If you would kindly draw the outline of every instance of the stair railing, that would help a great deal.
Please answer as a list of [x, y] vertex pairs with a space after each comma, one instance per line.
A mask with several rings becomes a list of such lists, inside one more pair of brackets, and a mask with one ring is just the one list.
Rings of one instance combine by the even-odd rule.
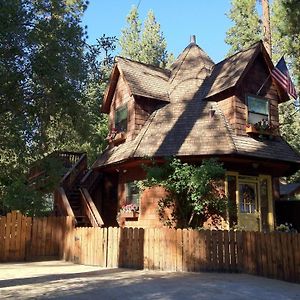
[[90, 195], [90, 194], [86, 188], [80, 188], [81, 198], [83, 210], [84, 213], [88, 218], [93, 228], [94, 227], [100, 227], [104, 225], [104, 223]]
[[55, 196], [55, 202], [58, 207], [59, 210], [62, 216], [68, 216], [72, 217], [76, 225], [77, 222], [73, 211], [71, 207], [67, 196], [63, 187], [59, 187], [55, 192], [54, 198]]
[[94, 203], [90, 193], [89, 191], [91, 191], [94, 185], [99, 177], [99, 173], [97, 173], [92, 169], [90, 169], [85, 175], [82, 179], [80, 183], [81, 188], [80, 189], [81, 194], [82, 206], [91, 223], [93, 227], [99, 227], [104, 225], [103, 219], [102, 219], [100, 214]]
[[60, 182], [60, 185], [64, 187], [66, 191], [67, 190], [70, 190], [78, 176], [84, 172], [87, 168], [87, 155], [84, 153], [82, 153], [80, 157], [76, 162], [63, 177]]
[[56, 190], [55, 197], [55, 202], [58, 207], [59, 211], [64, 215], [73, 217], [76, 223], [75, 215], [70, 204], [69, 200], [67, 196], [67, 191], [70, 191], [76, 180], [79, 175], [86, 170], [87, 166], [87, 155], [84, 153], [60, 153], [59, 156], [61, 158], [66, 158], [70, 164], [72, 164], [71, 168], [67, 172], [60, 181], [60, 187]]

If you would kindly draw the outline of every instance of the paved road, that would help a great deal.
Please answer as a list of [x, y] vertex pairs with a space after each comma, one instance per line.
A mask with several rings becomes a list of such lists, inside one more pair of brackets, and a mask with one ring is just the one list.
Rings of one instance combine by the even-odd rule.
[[76, 265], [60, 261], [47, 262], [4, 264], [0, 264], [0, 299], [109, 299], [144, 299], [160, 299], [167, 300], [176, 299], [180, 300], [189, 299], [220, 299], [225, 300], [240, 299], [259, 300], [274, 299], [279, 300], [300, 299], [300, 285], [276, 280], [242, 274], [212, 273], [181, 273], [120, 269], [100, 269], [96, 267]]

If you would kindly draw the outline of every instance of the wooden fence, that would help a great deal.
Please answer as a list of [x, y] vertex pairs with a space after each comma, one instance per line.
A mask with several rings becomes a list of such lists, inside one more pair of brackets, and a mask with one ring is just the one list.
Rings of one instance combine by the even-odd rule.
[[15, 261], [43, 259], [50, 257], [60, 258], [76, 263], [99, 266], [105, 268], [123, 267], [128, 268], [173, 271], [200, 271], [239, 272], [296, 282], [300, 282], [300, 234], [272, 232], [268, 233], [237, 231], [220, 231], [156, 228], [74, 228], [73, 221], [71, 217], [57, 218], [28, 218], [14, 212], [4, 217], [0, 217], [0, 261]]
[[0, 262], [17, 261], [24, 261], [46, 259], [61, 258], [63, 257], [64, 243], [63, 243], [68, 225], [72, 224], [72, 219], [64, 217], [33, 218], [24, 216], [20, 213], [15, 211], [4, 216], [0, 216]]
[[175, 271], [207, 271], [230, 272], [240, 272], [295, 282], [300, 282], [300, 234], [272, 232], [273, 233], [223, 231], [195, 230], [140, 228], [113, 228], [77, 228], [70, 232], [68, 243], [69, 252], [65, 259], [78, 263], [88, 265], [95, 265], [103, 267], [122, 267], [140, 269]]

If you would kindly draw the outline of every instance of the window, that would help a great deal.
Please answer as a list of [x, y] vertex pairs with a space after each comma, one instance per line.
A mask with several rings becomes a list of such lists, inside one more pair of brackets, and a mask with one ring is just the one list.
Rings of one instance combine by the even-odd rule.
[[247, 100], [248, 102], [248, 123], [251, 124], [255, 124], [263, 120], [268, 121], [269, 121], [269, 104], [268, 100], [260, 98], [253, 96], [248, 96]]
[[254, 183], [240, 183], [239, 186], [239, 196], [240, 212], [243, 213], [255, 213], [257, 210], [257, 202], [256, 197], [257, 193], [256, 188], [256, 184]]
[[134, 204], [138, 207], [139, 207], [139, 203], [140, 193], [139, 187], [137, 186], [136, 182], [129, 182], [127, 183], [126, 184], [126, 204]]
[[124, 131], [125, 133], [127, 130], [127, 113], [128, 115], [127, 105], [124, 105], [117, 109], [115, 113], [115, 128], [116, 128], [118, 132]]

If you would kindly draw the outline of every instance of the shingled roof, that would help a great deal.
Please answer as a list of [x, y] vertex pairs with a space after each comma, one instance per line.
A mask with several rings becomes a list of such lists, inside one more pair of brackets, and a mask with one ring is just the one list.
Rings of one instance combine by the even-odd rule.
[[196, 100], [190, 101], [183, 101], [179, 103], [171, 103], [153, 113], [140, 132], [134, 141], [130, 141], [113, 148], [106, 150], [100, 157], [94, 166], [95, 167], [101, 166], [120, 161], [129, 158], [142, 158], [146, 156], [155, 157], [160, 157], [176, 155], [179, 156], [204, 155], [231, 153], [234, 151], [234, 144], [227, 128], [224, 124], [225, 120], [219, 109], [212, 118], [208, 115], [212, 105], [216, 106], [216, 103], [210, 103]]
[[[99, 167], [123, 161], [132, 158], [178, 156], [182, 157], [189, 156], [220, 155], [232, 154], [290, 162], [298, 162], [300, 165], [300, 156], [281, 138], [274, 140], [256, 140], [247, 136], [240, 136], [235, 134], [226, 120], [218, 106], [217, 102], [198, 101], [196, 99], [191, 101], [183, 101], [179, 103], [171, 103], [153, 113], [138, 135], [135, 140], [126, 142], [116, 147], [108, 149], [103, 153], [95, 163], [93, 167]], [[212, 108], [216, 111], [213, 118], [210, 117], [210, 111]]]
[[227, 58], [213, 66], [213, 68], [207, 83], [206, 89], [205, 98], [208, 98], [212, 96], [225, 90], [235, 86], [244, 73], [251, 61], [253, 60], [260, 49], [260, 43], [256, 43], [251, 47], [247, 50], [241, 51]]
[[121, 74], [126, 81], [130, 90], [133, 95], [165, 101], [169, 102], [169, 95], [168, 93], [169, 83], [168, 83], [171, 72], [170, 70], [164, 69], [150, 65], [134, 61], [125, 58], [119, 57], [115, 57], [115, 65], [110, 78], [110, 83], [107, 88], [105, 94], [103, 101], [102, 108], [101, 107], [102, 112], [109, 112], [110, 106], [113, 97], [113, 93], [118, 79]]
[[173, 102], [185, 100], [189, 100], [195, 97], [195, 95], [199, 93], [203, 87], [204, 82], [210, 74], [214, 64], [208, 55], [195, 43], [190, 43], [184, 50], [178, 58], [171, 67], [171, 75], [169, 81], [169, 91], [170, 101]]
[[145, 97], [169, 101], [168, 88], [168, 82], [170, 74], [170, 70], [163, 69], [149, 65], [137, 62], [127, 59], [121, 57], [117, 57], [116, 60], [118, 66], [126, 79], [132, 94]]
[[[117, 68], [127, 82], [132, 94], [170, 102], [153, 113], [134, 140], [128, 141], [116, 147], [107, 149], [94, 164], [95, 168], [121, 162], [128, 159], [136, 159], [146, 157], [185, 156], [225, 155], [230, 154], [300, 163], [300, 158], [286, 142], [280, 138], [273, 140], [260, 141], [248, 136], [239, 136], [234, 133], [218, 106], [218, 102], [204, 101], [210, 97], [235, 86], [244, 75], [249, 65], [263, 49], [263, 45], [259, 42], [248, 49], [240, 52], [215, 65], [206, 53], [197, 45], [192, 42], [178, 58], [170, 70], [166, 70], [121, 58], [117, 58]], [[210, 117], [211, 108], [215, 111], [214, 118]]]

